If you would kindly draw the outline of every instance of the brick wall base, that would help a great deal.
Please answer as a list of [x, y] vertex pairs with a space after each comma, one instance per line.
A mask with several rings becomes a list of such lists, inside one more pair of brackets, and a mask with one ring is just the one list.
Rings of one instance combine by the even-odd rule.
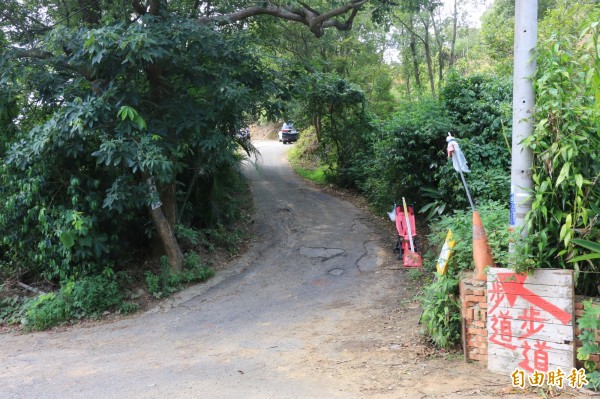
[[472, 360], [487, 362], [487, 328], [486, 324], [487, 316], [487, 297], [486, 282], [472, 280], [471, 276], [461, 278], [459, 287], [460, 293], [462, 320], [464, 324], [463, 333], [467, 335], [463, 337], [463, 342], [466, 347], [465, 359]]

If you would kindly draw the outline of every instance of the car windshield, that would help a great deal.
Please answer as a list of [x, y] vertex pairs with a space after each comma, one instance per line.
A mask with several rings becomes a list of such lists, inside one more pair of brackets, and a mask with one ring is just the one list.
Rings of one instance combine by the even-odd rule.
[[283, 130], [293, 130], [294, 128], [293, 124], [291, 123], [284, 123], [282, 129]]

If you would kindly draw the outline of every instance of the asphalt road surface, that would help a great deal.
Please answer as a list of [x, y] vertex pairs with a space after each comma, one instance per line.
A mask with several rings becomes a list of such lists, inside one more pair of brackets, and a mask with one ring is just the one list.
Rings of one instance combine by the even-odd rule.
[[285, 152], [289, 147], [273, 141], [256, 142], [263, 159], [246, 166], [246, 173], [251, 179], [256, 208], [256, 244], [241, 258], [206, 284], [189, 289], [150, 312], [117, 322], [63, 331], [0, 336], [0, 398], [362, 398], [487, 397], [489, 384], [502, 385], [485, 373], [473, 384], [474, 368], [455, 359], [454, 365], [425, 362], [429, 352], [426, 346], [416, 344], [419, 308], [407, 298], [402, 299], [402, 274], [384, 263], [395, 260], [388, 247], [382, 248], [382, 236], [364, 213], [349, 203], [319, 192], [293, 175], [285, 159]]

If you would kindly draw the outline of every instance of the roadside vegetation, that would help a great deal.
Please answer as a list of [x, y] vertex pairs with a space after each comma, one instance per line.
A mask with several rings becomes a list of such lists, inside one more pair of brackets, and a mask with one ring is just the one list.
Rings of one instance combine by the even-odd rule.
[[288, 151], [288, 158], [293, 170], [302, 177], [321, 185], [327, 183], [327, 166], [320, 158], [319, 153], [318, 142], [316, 138], [315, 129], [311, 127], [303, 131], [295, 145]]

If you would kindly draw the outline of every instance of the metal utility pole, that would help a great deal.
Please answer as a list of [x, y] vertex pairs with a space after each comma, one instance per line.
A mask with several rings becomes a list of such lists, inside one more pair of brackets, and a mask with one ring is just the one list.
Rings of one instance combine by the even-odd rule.
[[[510, 217], [510, 226], [511, 230], [517, 229], [524, 225], [526, 213], [531, 209], [530, 191], [533, 187], [532, 174], [532, 162], [533, 158], [531, 150], [524, 147], [521, 143], [526, 137], [530, 136], [533, 130], [533, 114], [535, 102], [532, 79], [536, 69], [537, 19], [538, 0], [516, 0], [515, 10], [513, 97], [512, 165], [511, 176]], [[527, 236], [527, 231], [523, 228], [522, 237]]]

